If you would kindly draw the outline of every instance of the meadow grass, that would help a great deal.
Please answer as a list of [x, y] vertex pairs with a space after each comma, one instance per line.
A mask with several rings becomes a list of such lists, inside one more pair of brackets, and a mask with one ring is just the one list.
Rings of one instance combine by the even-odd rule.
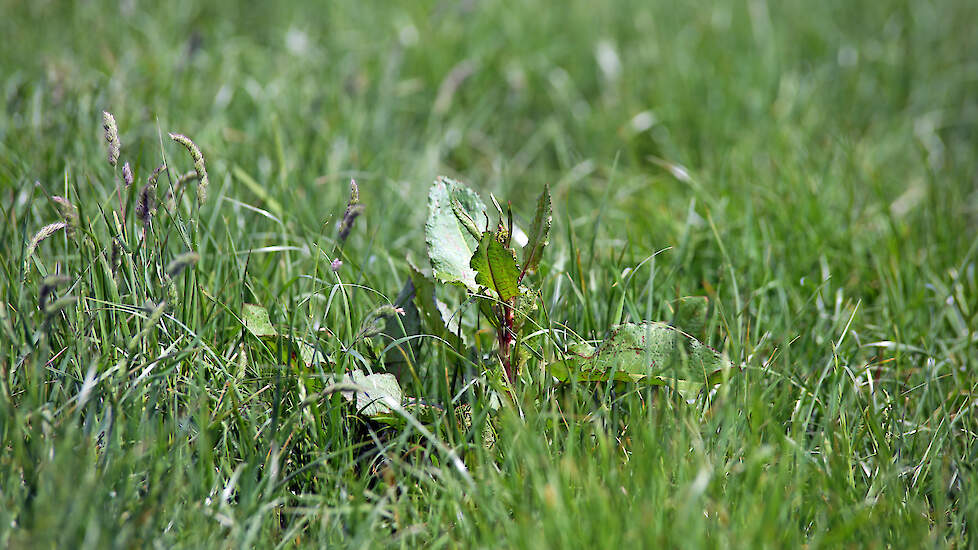
[[[978, 366], [978, 32], [978, 4], [966, 0], [854, 2], [478, 2], [203, 3], [177, 0], [150, 7], [137, 2], [0, 2], [0, 270], [0, 546], [11, 548], [586, 547], [972, 547], [978, 513], [975, 371]], [[554, 234], [536, 277], [542, 296], [515, 410], [492, 411], [479, 377], [498, 366], [492, 356], [424, 337], [404, 392], [433, 402], [471, 405], [471, 429], [440, 419], [430, 428], [389, 429], [356, 417], [339, 393], [321, 394], [333, 373], [383, 365], [375, 356], [389, 341], [365, 337], [378, 308], [395, 302], [413, 263], [423, 264], [427, 186], [442, 173], [510, 201], [525, 226], [544, 182], [554, 190]], [[543, 370], [572, 335], [599, 341], [621, 320], [670, 320], [670, 303], [684, 295], [707, 295], [711, 305], [706, 341], [744, 368], [719, 389], [690, 403], [661, 388], [559, 385]], [[299, 339], [317, 344], [323, 359], [301, 365], [247, 334], [241, 319], [245, 302], [265, 305], [284, 345]], [[336, 241], [354, 178], [363, 209], [344, 243]], [[195, 159], [167, 133], [189, 136], [202, 152], [210, 184], [202, 197]], [[108, 163], [102, 111], [114, 114], [121, 150], [116, 166]], [[490, 450], [480, 440], [491, 424], [498, 440]], [[486, 331], [469, 334], [469, 345], [493, 341]]]

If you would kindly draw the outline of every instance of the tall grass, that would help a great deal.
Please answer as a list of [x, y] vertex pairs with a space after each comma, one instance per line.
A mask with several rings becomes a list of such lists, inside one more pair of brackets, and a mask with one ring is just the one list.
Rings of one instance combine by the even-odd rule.
[[[977, 519], [975, 369], [978, 365], [978, 193], [976, 189], [975, 4], [944, 0], [935, 3], [765, 2], [564, 4], [481, 2], [270, 4], [239, 9], [227, 3], [13, 3], [1, 8], [0, 86], [0, 545], [7, 547], [610, 547], [624, 545], [702, 547], [969, 547]], [[538, 275], [542, 298], [517, 411], [492, 411], [483, 384], [464, 385], [492, 367], [489, 335], [468, 335], [481, 354], [423, 337], [405, 393], [434, 402], [471, 405], [471, 428], [443, 416], [428, 430], [386, 428], [354, 416], [340, 393], [324, 392], [335, 373], [379, 366], [389, 339], [363, 337], [378, 308], [394, 304], [410, 270], [406, 256], [422, 262], [426, 187], [438, 173], [460, 178], [486, 194], [510, 198], [524, 225], [543, 182], [554, 188], [554, 235]], [[620, 320], [669, 320], [672, 300], [693, 293], [711, 297], [707, 341], [745, 368], [739, 376], [693, 404], [650, 388], [560, 386], [542, 372], [568, 333], [596, 341]], [[264, 304], [280, 335], [276, 343], [250, 336], [241, 319], [244, 303]], [[338, 243], [352, 178], [358, 183], [361, 215]], [[322, 358], [309, 364], [276, 351], [294, 340], [314, 345]], [[104, 140], [103, 110], [115, 115], [117, 150]], [[191, 135], [201, 161], [171, 139], [167, 132]], [[492, 449], [482, 445], [489, 418], [497, 436]]]

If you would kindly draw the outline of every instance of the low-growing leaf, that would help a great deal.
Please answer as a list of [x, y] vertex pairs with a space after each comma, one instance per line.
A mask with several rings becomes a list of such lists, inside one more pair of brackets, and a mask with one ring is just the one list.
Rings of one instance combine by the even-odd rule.
[[[242, 306], [241, 318], [246, 329], [250, 333], [262, 341], [273, 353], [278, 362], [285, 363], [291, 359], [295, 361], [300, 360], [306, 366], [331, 360], [320, 352], [313, 346], [299, 339], [279, 334], [271, 322], [266, 308], [260, 305], [247, 303]], [[280, 350], [280, 341], [284, 344]]]
[[618, 380], [644, 383], [654, 385], [673, 385], [685, 390], [717, 384], [726, 378], [733, 366], [729, 359], [682, 331], [665, 323], [647, 321], [640, 323], [628, 323], [614, 327], [609, 337], [591, 355], [569, 352], [567, 358], [548, 365], [552, 375], [561, 380], [596, 381]]
[[277, 336], [278, 332], [271, 323], [269, 317], [267, 310], [262, 306], [254, 304], [245, 303], [243, 304], [241, 317], [246, 329], [255, 336], [260, 338]]
[[[415, 306], [415, 289], [413, 280], [408, 278], [394, 302], [394, 306], [404, 313], [385, 317], [385, 326], [383, 332], [385, 343], [395, 342], [402, 339], [415, 336], [421, 333], [421, 322], [419, 309]], [[389, 350], [384, 359], [387, 369], [394, 369], [400, 372], [401, 368], [416, 356], [420, 346], [420, 339], [414, 338]]]
[[486, 288], [504, 301], [508, 301], [519, 294], [519, 277], [520, 273], [513, 251], [498, 241], [495, 235], [489, 232], [484, 232], [476, 252], [471, 256], [470, 267], [476, 271], [475, 281], [480, 285]]
[[402, 396], [401, 389], [394, 375], [386, 373], [378, 373], [367, 375], [362, 371], [358, 369], [352, 372], [350, 376], [344, 378], [345, 382], [354, 384], [356, 389], [342, 392], [347, 401], [354, 403], [357, 413], [367, 417], [382, 421], [388, 418], [393, 419], [395, 409], [401, 406]]
[[709, 302], [707, 296], [686, 296], [678, 299], [675, 304], [671, 305], [673, 312], [673, 319], [672, 324], [685, 332], [698, 338], [703, 338], [707, 320]]
[[444, 177], [439, 177], [431, 187], [428, 199], [428, 214], [425, 227], [427, 250], [434, 277], [440, 281], [464, 286], [473, 292], [478, 290], [474, 270], [468, 265], [478, 242], [459, 220], [455, 210], [460, 208], [473, 222], [481, 233], [486, 230], [486, 207], [476, 193], [461, 183]]
[[525, 273], [535, 273], [545, 249], [549, 242], [549, 233], [552, 221], [552, 202], [548, 183], [538, 199], [535, 217], [531, 225], [523, 255], [523, 268]]

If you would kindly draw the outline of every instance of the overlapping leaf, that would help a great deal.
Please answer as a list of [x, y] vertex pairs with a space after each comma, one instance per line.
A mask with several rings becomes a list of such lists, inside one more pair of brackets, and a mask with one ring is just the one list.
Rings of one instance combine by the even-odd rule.
[[486, 231], [486, 206], [475, 192], [459, 182], [440, 176], [430, 189], [428, 200], [428, 215], [425, 227], [428, 255], [435, 278], [443, 282], [461, 285], [473, 292], [479, 290], [475, 278], [476, 273], [470, 266], [470, 260], [477, 245], [476, 240], [460, 221], [455, 209], [460, 205], [462, 210], [472, 221], [480, 232]]
[[350, 376], [344, 377], [344, 382], [353, 384], [355, 389], [344, 391], [343, 395], [346, 400], [355, 404], [356, 412], [364, 416], [380, 421], [387, 419], [393, 420], [396, 414], [395, 410], [401, 406], [402, 398], [401, 389], [394, 375], [386, 373], [376, 373], [368, 375], [358, 369], [352, 372]]
[[409, 261], [409, 273], [414, 289], [414, 300], [424, 325], [431, 334], [443, 339], [453, 346], [460, 349], [464, 343], [464, 336], [460, 337], [458, 327], [459, 321], [457, 316], [453, 317], [446, 305], [437, 299], [435, 291], [435, 284], [431, 277]]
[[638, 382], [654, 385], [679, 385], [686, 389], [697, 386], [713, 385], [724, 380], [731, 371], [733, 364], [726, 357], [682, 331], [665, 323], [647, 321], [640, 323], [627, 323], [613, 328], [611, 334], [595, 352], [589, 354], [587, 349], [577, 349], [581, 354], [570, 352], [567, 358], [549, 365], [550, 373], [560, 380], [597, 381], [616, 380]]

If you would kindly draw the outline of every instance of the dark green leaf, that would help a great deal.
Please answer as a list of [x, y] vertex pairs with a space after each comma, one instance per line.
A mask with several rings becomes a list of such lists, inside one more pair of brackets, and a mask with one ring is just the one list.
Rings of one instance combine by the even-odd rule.
[[424, 325], [430, 333], [447, 341], [452, 346], [458, 349], [462, 348], [463, 342], [458, 335], [458, 317], [453, 318], [445, 305], [436, 298], [435, 284], [431, 277], [423, 272], [409, 261], [409, 273], [414, 289], [414, 301]]
[[504, 301], [508, 301], [519, 294], [519, 277], [520, 273], [513, 251], [500, 243], [492, 233], [484, 232], [476, 252], [471, 257], [470, 266], [476, 273], [475, 279], [478, 284], [486, 288]]
[[[394, 302], [394, 306], [404, 312], [403, 315], [399, 314], [385, 317], [385, 326], [383, 332], [386, 344], [421, 334], [421, 324], [420, 313], [415, 304], [415, 288], [412, 280], [408, 279]], [[415, 338], [397, 345], [388, 351], [384, 359], [388, 369], [396, 369], [413, 360], [419, 350], [421, 339]]]
[[549, 233], [552, 221], [552, 206], [549, 185], [545, 185], [544, 189], [538, 199], [536, 213], [528, 234], [528, 241], [523, 250], [523, 256], [524, 272], [533, 273], [539, 265], [543, 252], [549, 241]]

